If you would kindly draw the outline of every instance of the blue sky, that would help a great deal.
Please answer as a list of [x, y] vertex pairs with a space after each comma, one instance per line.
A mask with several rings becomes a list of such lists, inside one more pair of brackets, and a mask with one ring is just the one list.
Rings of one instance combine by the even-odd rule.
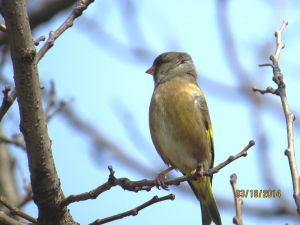
[[[224, 43], [218, 22], [218, 1], [132, 1], [136, 7], [135, 16], [136, 24], [130, 28], [121, 15], [125, 6], [119, 1], [98, 1], [92, 4], [76, 22], [73, 27], [64, 33], [41, 61], [39, 67], [41, 83], [49, 90], [50, 79], [55, 81], [58, 99], [74, 98], [71, 106], [87, 120], [146, 167], [159, 173], [159, 168], [166, 168], [153, 147], [148, 126], [148, 115], [149, 105], [154, 86], [152, 77], [144, 72], [151, 66], [156, 56], [167, 51], [183, 51], [191, 55], [199, 74], [199, 84], [206, 95], [214, 131], [215, 151], [215, 165], [240, 152], [250, 140], [259, 138], [262, 132], [267, 135], [271, 165], [269, 169], [284, 198], [266, 199], [250, 198], [244, 199], [244, 207], [249, 206], [271, 207], [286, 198], [296, 210], [292, 196], [292, 186], [287, 157], [283, 154], [287, 146], [284, 115], [275, 112], [267, 103], [274, 102], [280, 107], [280, 99], [276, 96], [249, 93], [266, 100], [266, 107], [262, 107], [261, 123], [253, 125], [252, 115], [254, 111], [249, 97], [241, 93], [245, 87], [238, 78], [240, 74], [235, 73], [228, 64], [230, 56], [224, 48]], [[270, 85], [274, 87], [270, 68], [258, 68], [258, 64], [269, 62], [269, 55], [275, 52], [274, 32], [280, 28], [283, 20], [288, 20], [289, 24], [283, 33], [283, 40], [287, 47], [281, 53], [280, 65], [287, 87], [287, 95], [292, 112], [296, 114], [300, 112], [298, 96], [299, 78], [299, 69], [298, 54], [300, 46], [299, 40], [299, 3], [295, 1], [231, 1], [228, 5], [227, 17], [233, 37], [238, 60], [250, 76], [242, 82], [253, 82], [257, 88], [265, 88]], [[150, 192], [130, 193], [116, 186], [96, 199], [69, 205], [71, 213], [76, 221], [83, 224], [129, 210], [149, 200], [155, 195], [161, 196], [173, 193], [177, 196], [173, 202], [167, 201], [156, 204], [143, 210], [136, 216], [113, 222], [110, 224], [164, 224], [201, 224], [201, 213], [199, 203], [186, 184], [181, 184], [188, 191], [184, 192], [178, 187], [172, 186], [169, 192], [154, 189]], [[131, 170], [119, 163], [115, 158], [95, 153], [96, 149], [89, 138], [76, 131], [72, 130], [61, 114], [56, 116], [48, 125], [54, 158], [65, 196], [90, 191], [108, 180], [107, 165], [113, 165], [117, 177], [126, 177], [132, 180], [151, 179], [156, 177], [144, 177], [137, 171]], [[236, 173], [238, 177], [238, 189], [271, 189], [262, 178], [258, 164], [265, 161], [260, 159], [258, 146], [253, 146], [247, 157], [239, 159], [226, 167], [214, 176], [213, 189], [216, 199], [225, 199], [229, 205], [233, 205], [233, 195], [229, 180], [231, 174]], [[297, 223], [293, 219], [280, 216], [266, 219], [243, 213], [244, 224], [272, 224]], [[71, 9], [56, 16], [52, 21], [37, 28], [33, 34], [35, 39], [42, 35], [48, 36], [49, 31], [57, 29], [70, 13]], [[134, 122], [143, 141], [138, 143], [129, 136], [130, 131], [120, 122], [128, 110], [133, 118]], [[5, 121], [8, 136], [18, 131], [18, 120], [10, 120], [17, 113], [17, 104], [13, 104], [13, 110]], [[219, 207], [223, 224], [231, 224], [236, 211]], [[14, 148], [14, 154], [24, 171], [28, 165], [24, 152]], [[136, 57], [127, 48], [144, 49], [150, 57]], [[295, 131], [296, 160], [299, 166], [299, 127]], [[25, 207], [27, 213], [37, 217], [37, 208], [31, 203]], [[216, 82], [227, 89], [217, 89], [218, 86], [209, 86], [210, 81]], [[108, 42], [107, 34], [118, 41], [119, 45]], [[5, 72], [13, 77], [8, 65]], [[180, 173], [172, 172], [172, 176], [180, 176]]]

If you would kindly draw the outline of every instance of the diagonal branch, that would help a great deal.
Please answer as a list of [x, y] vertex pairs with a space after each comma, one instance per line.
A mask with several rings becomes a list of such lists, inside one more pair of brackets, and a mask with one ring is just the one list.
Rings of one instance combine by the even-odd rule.
[[[46, 42], [37, 54], [37, 61], [38, 63], [41, 59], [46, 53], [54, 44], [55, 40], [67, 29], [73, 26], [73, 21], [77, 18], [82, 15], [82, 13], [90, 4], [94, 2], [94, 0], [79, 0], [79, 1], [71, 14], [68, 18], [55, 32], [51, 31], [50, 36]], [[2, 105], [0, 109], [0, 122], [17, 97], [16, 94], [16, 89], [14, 89], [8, 99], [8, 101], [3, 101]], [[44, 40], [44, 36], [39, 37], [33, 44], [38, 45], [41, 40]], [[5, 25], [1, 24], [1, 30], [6, 32], [6, 28]]]
[[141, 210], [156, 203], [167, 200], [173, 200], [175, 199], [175, 195], [174, 194], [170, 194], [163, 197], [159, 198], [157, 197], [159, 196], [154, 196], [152, 199], [137, 207], [128, 211], [109, 217], [102, 219], [98, 219], [88, 225], [98, 225], [103, 224], [120, 219], [132, 215], [132, 216], [136, 216], [140, 210]]
[[16, 137], [18, 136], [14, 137], [14, 139], [10, 139], [4, 136], [0, 136], [0, 143], [14, 144], [15, 145], [20, 147], [25, 150], [26, 150], [26, 146], [24, 142], [25, 141], [21, 141], [20, 138]]
[[76, 6], [73, 10], [71, 14], [67, 19], [55, 32], [51, 31], [48, 39], [41, 49], [39, 51], [37, 54], [37, 61], [39, 62], [41, 59], [46, 53], [54, 44], [55, 41], [64, 31], [73, 26], [73, 23], [75, 19], [82, 15], [83, 11], [86, 10], [89, 5], [95, 1], [93, 0], [79, 0], [79, 1]]
[[27, 223], [21, 222], [16, 220], [12, 218], [11, 218], [2, 211], [0, 209], [0, 224], [7, 225], [28, 225]]
[[[33, 3], [35, 7], [28, 7], [30, 8], [29, 13], [29, 20], [31, 29], [33, 30], [40, 25], [46, 22], [51, 20], [54, 16], [63, 11], [76, 4], [77, 0], [53, 0], [49, 1], [41, 1], [35, 2]], [[7, 36], [4, 34], [0, 34], [0, 44], [1, 46], [7, 43]]]
[[16, 207], [11, 204], [8, 202], [6, 200], [3, 196], [0, 196], [0, 203], [2, 204], [9, 209], [11, 214], [13, 215], [17, 215], [31, 222], [37, 223], [37, 219], [32, 217], [29, 215], [23, 212]]

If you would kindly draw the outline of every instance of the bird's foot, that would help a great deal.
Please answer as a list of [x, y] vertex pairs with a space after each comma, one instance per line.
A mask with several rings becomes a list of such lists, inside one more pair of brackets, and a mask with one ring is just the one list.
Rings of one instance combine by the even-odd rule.
[[165, 185], [164, 181], [166, 178], [165, 174], [169, 172], [175, 168], [172, 166], [170, 167], [166, 170], [162, 172], [159, 174], [158, 175], [155, 180], [155, 186], [160, 190], [159, 186], [160, 187], [162, 187], [162, 189], [167, 190], [169, 190], [167, 185]]
[[202, 163], [198, 163], [196, 169], [191, 172], [191, 174], [195, 177], [197, 177], [198, 181], [201, 182], [204, 180], [203, 171], [204, 173], [204, 164]]
[[155, 180], [155, 184], [158, 189], [160, 190], [160, 187], [165, 190], [169, 190], [167, 185], [165, 185], [164, 180], [167, 179], [167, 178], [164, 173], [160, 173], [160, 175], [159, 173]]

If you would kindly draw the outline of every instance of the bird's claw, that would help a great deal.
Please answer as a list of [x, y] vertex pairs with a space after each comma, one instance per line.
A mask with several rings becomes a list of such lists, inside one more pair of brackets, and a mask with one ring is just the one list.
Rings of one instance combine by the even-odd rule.
[[198, 163], [197, 168], [190, 173], [195, 177], [197, 177], [197, 178], [199, 182], [203, 182], [204, 180], [203, 171], [204, 173], [204, 167], [203, 163]]
[[163, 189], [168, 191], [169, 190], [167, 185], [165, 185], [164, 180], [165, 179], [166, 179], [165, 175], [163, 174], [158, 174], [158, 175], [155, 180], [155, 185], [160, 191], [160, 187]]

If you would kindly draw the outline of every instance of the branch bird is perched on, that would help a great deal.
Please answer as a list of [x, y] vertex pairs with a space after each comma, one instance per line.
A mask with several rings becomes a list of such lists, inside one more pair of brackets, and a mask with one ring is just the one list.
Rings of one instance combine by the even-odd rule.
[[[151, 136], [156, 149], [163, 160], [170, 167], [158, 175], [156, 179], [156, 185], [166, 189], [164, 182], [165, 174], [174, 169], [179, 170], [185, 175], [194, 171], [198, 163], [203, 164], [202, 168], [206, 170], [213, 167], [214, 157], [213, 132], [207, 105], [204, 95], [197, 82], [197, 73], [191, 57], [187, 53], [171, 52], [167, 52], [158, 56], [155, 60], [152, 66], [145, 72], [154, 76], [155, 87], [150, 106], [149, 117]], [[209, 225], [212, 221], [218, 225], [222, 224], [218, 208], [212, 190], [212, 177], [205, 176], [198, 181], [190, 180], [189, 184], [200, 202], [202, 214], [202, 225]]]

